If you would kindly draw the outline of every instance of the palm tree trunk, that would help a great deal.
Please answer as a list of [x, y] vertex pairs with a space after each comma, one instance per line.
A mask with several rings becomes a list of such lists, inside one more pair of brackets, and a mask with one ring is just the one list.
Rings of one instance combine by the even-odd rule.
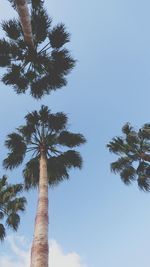
[[31, 253], [31, 263], [30, 267], [48, 267], [48, 255], [49, 251], [48, 246], [48, 185], [47, 164], [47, 160], [46, 156], [44, 152], [41, 152], [40, 163], [40, 170], [39, 187], [38, 204], [36, 217], [35, 222], [34, 240], [33, 241]]
[[141, 153], [140, 155], [141, 159], [145, 161], [150, 162], [150, 154]]
[[33, 49], [34, 47], [33, 37], [32, 32], [31, 21], [29, 12], [27, 4], [27, 0], [15, 0], [16, 6], [20, 19], [20, 21], [21, 23], [24, 36], [24, 39], [28, 46]]

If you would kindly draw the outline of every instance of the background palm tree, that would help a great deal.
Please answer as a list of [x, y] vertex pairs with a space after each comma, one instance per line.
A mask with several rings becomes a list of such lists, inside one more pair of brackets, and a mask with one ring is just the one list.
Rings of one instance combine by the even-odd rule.
[[44, 94], [48, 94], [52, 91], [67, 85], [66, 76], [75, 65], [75, 60], [70, 55], [69, 51], [63, 46], [71, 40], [69, 34], [66, 30], [64, 24], [59, 24], [52, 28], [51, 25], [51, 20], [43, 6], [42, 1], [31, 1], [31, 16], [32, 30], [34, 42], [34, 49], [28, 46], [25, 41], [20, 22], [15, 19], [3, 22], [2, 27], [7, 37], [0, 40], [0, 66], [8, 69], [4, 75], [3, 74], [2, 81], [7, 85], [12, 85], [17, 93], [24, 93], [30, 87], [30, 94], [36, 98], [41, 98]]
[[150, 191], [150, 124], [145, 124], [142, 128], [137, 131], [128, 123], [122, 127], [123, 137], [117, 137], [113, 138], [111, 142], [107, 146], [109, 151], [119, 156], [118, 160], [111, 164], [111, 170], [115, 173], [119, 173], [121, 178], [125, 184], [129, 184], [135, 181], [138, 183], [139, 188], [145, 191]]
[[25, 210], [26, 199], [23, 197], [18, 197], [18, 195], [22, 192], [23, 188], [23, 187], [21, 184], [11, 185], [7, 183], [7, 178], [8, 177], [4, 176], [0, 179], [0, 221], [1, 219], [2, 223], [0, 223], [0, 240], [4, 240], [4, 239], [6, 235], [6, 227], [8, 227], [16, 231], [18, 228], [20, 222], [20, 218], [19, 213]]
[[[63, 113], [52, 114], [47, 106], [42, 106], [39, 112], [35, 111], [27, 114], [26, 118], [26, 124], [18, 128], [17, 131], [9, 135], [5, 143], [9, 150], [8, 156], [4, 161], [4, 167], [7, 169], [12, 169], [20, 165], [25, 158], [26, 152], [32, 152], [32, 159], [27, 163], [23, 172], [25, 188], [28, 189], [38, 186], [39, 190], [37, 211], [35, 223], [35, 229], [31, 257], [31, 266], [42, 267], [40, 266], [48, 267], [48, 184], [51, 186], [57, 185], [59, 182], [69, 178], [69, 174], [68, 171], [72, 168], [82, 168], [82, 159], [79, 152], [71, 149], [85, 143], [85, 138], [80, 134], [76, 134], [72, 133], [67, 130], [67, 116]], [[70, 149], [66, 151], [64, 147], [69, 147]]]
[[20, 24], [21, 22], [22, 29], [24, 36], [24, 40], [31, 49], [34, 49], [34, 45], [32, 31], [31, 22], [31, 18], [29, 13], [28, 4], [29, 1], [27, 0], [9, 0], [9, 2], [11, 2], [13, 6], [17, 11], [20, 19]]

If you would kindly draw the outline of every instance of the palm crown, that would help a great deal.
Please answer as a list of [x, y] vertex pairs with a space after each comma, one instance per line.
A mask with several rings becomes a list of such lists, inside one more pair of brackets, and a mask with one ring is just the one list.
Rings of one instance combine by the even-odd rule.
[[150, 191], [150, 124], [145, 124], [142, 128], [137, 131], [128, 123], [122, 127], [123, 137], [117, 137], [113, 138], [111, 142], [107, 146], [109, 149], [109, 151], [119, 156], [118, 160], [111, 164], [111, 170], [115, 173], [119, 173], [121, 178], [125, 184], [129, 184], [133, 181], [137, 181], [139, 188], [145, 191]]
[[[18, 128], [17, 131], [9, 135], [5, 143], [10, 152], [9, 152], [7, 157], [4, 161], [4, 166], [7, 170], [7, 168], [12, 169], [16, 167], [22, 163], [25, 157], [26, 152], [32, 153], [32, 159], [27, 163], [23, 172], [24, 179], [25, 183], [25, 187], [28, 189], [33, 186], [37, 186], [39, 179], [39, 159], [42, 152], [44, 152], [47, 158], [48, 176], [49, 181], [49, 185], [53, 185], [66, 178], [70, 178], [68, 172], [70, 168], [81, 168], [82, 164], [82, 159], [78, 151], [72, 150], [73, 147], [76, 147], [86, 142], [82, 134], [76, 134], [72, 133], [67, 130], [67, 117], [64, 113], [60, 113], [52, 114], [47, 106], [42, 106], [39, 112], [35, 111], [27, 114], [26, 118], [26, 124]], [[64, 147], [72, 148], [66, 151]]]
[[64, 24], [59, 24], [52, 28], [51, 25], [51, 20], [43, 6], [43, 1], [39, 0], [31, 0], [31, 17], [32, 31], [34, 42], [34, 49], [30, 49], [25, 42], [20, 22], [16, 18], [2, 23], [2, 27], [7, 37], [0, 40], [0, 67], [7, 67], [7, 72], [3, 75], [2, 80], [6, 85], [12, 85], [17, 93], [25, 93], [28, 88], [30, 88], [30, 94], [36, 98], [41, 98], [45, 94], [49, 94], [51, 91], [66, 85], [66, 76], [75, 65], [75, 60], [70, 55], [68, 50], [63, 46], [71, 40], [69, 34], [66, 30]]
[[7, 178], [8, 177], [4, 176], [0, 179], [0, 221], [1, 219], [3, 223], [4, 224], [0, 223], [0, 240], [2, 240], [5, 238], [6, 234], [6, 232], [5, 225], [10, 228], [11, 228], [16, 231], [19, 225], [20, 221], [19, 211], [20, 212], [21, 212], [25, 210], [26, 199], [23, 197], [18, 197], [18, 195], [22, 192], [23, 186], [20, 184], [13, 185], [9, 185], [7, 182]]

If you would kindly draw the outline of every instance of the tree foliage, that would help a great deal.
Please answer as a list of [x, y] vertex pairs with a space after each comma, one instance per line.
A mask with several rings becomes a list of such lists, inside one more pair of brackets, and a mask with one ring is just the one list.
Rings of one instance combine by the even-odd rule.
[[[65, 46], [70, 40], [70, 36], [65, 27], [62, 23], [52, 27], [52, 21], [44, 7], [43, 1], [37, 0], [31, 0], [31, 20], [34, 43], [34, 49], [30, 49], [24, 41], [24, 38], [20, 23], [18, 19], [12, 19], [8, 21], [4, 21], [1, 25], [6, 37], [0, 40], [0, 66], [6, 69], [6, 71], [1, 80], [7, 85], [12, 85], [17, 94], [24, 93], [30, 88], [30, 94], [37, 99], [41, 98], [44, 94], [48, 94], [52, 91], [65, 86], [67, 83], [66, 77], [75, 65], [75, 61], [70, 54], [68, 50]], [[15, 8], [15, 1], [10, 0], [10, 1]]]
[[120, 157], [115, 162], [111, 163], [111, 170], [115, 173], [119, 173], [121, 178], [125, 184], [129, 184], [135, 180], [138, 184], [139, 188], [145, 191], [150, 191], [150, 124], [145, 124], [142, 128], [137, 131], [127, 122], [122, 129], [123, 136], [119, 137], [116, 137], [111, 140], [107, 146], [110, 152], [115, 154]]
[[0, 179], [0, 222], [1, 220], [0, 227], [0, 238], [1, 242], [6, 236], [6, 229], [7, 227], [12, 229], [16, 231], [18, 228], [20, 222], [20, 218], [19, 213], [24, 211], [25, 209], [26, 199], [23, 197], [18, 197], [18, 195], [22, 192], [23, 188], [23, 187], [21, 184], [11, 185], [7, 183], [7, 178], [8, 177], [4, 176]]
[[[54, 114], [49, 110], [47, 106], [42, 106], [39, 112], [35, 111], [28, 113], [25, 117], [25, 125], [18, 127], [16, 131], [8, 135], [5, 145], [9, 150], [7, 157], [4, 161], [4, 167], [7, 169], [12, 169], [16, 167], [22, 163], [24, 159], [27, 152], [31, 152], [31, 159], [26, 164], [23, 173], [25, 183], [25, 187], [28, 189], [32, 187], [38, 186], [39, 176], [39, 160], [41, 153], [41, 149], [43, 150], [47, 158], [48, 171], [49, 185], [53, 186], [62, 180], [69, 178], [69, 170], [72, 168], [82, 168], [82, 159], [80, 153], [74, 150], [73, 148], [85, 143], [85, 139], [84, 136], [78, 133], [73, 133], [67, 130], [67, 123], [68, 119], [65, 113], [59, 112]], [[68, 146], [69, 150], [65, 150]]]

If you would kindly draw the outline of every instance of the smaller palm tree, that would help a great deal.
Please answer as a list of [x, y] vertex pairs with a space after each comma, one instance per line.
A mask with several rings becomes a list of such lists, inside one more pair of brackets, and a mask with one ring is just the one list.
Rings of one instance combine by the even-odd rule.
[[[31, 257], [31, 267], [42, 267], [40, 266], [48, 267], [48, 193], [48, 186], [52, 187], [65, 179], [69, 179], [69, 170], [73, 168], [82, 168], [82, 159], [79, 152], [72, 149], [85, 143], [85, 138], [80, 134], [68, 131], [67, 122], [67, 116], [61, 112], [54, 114], [51, 113], [47, 106], [42, 106], [39, 112], [35, 111], [27, 114], [26, 118], [26, 124], [18, 128], [17, 131], [9, 135], [5, 143], [10, 152], [9, 152], [7, 157], [4, 161], [4, 167], [7, 169], [13, 169], [22, 163], [27, 152], [31, 152], [31, 159], [27, 162], [23, 172], [25, 188], [29, 189], [33, 187], [38, 187], [38, 204], [35, 223], [35, 229]], [[69, 147], [69, 151], [65, 149]]]
[[119, 156], [118, 160], [112, 163], [111, 164], [111, 169], [115, 174], [119, 173], [122, 180], [127, 186], [132, 182], [137, 181], [139, 188], [145, 191], [150, 191], [150, 124], [145, 124], [142, 128], [137, 131], [127, 122], [122, 128], [123, 136], [116, 137], [112, 139], [107, 146], [109, 151]]
[[19, 213], [24, 211], [25, 209], [26, 199], [23, 197], [18, 197], [18, 195], [22, 192], [23, 188], [23, 187], [21, 184], [11, 185], [7, 183], [7, 178], [8, 177], [4, 176], [0, 179], [0, 221], [1, 219], [2, 223], [0, 223], [0, 238], [1, 242], [6, 236], [6, 227], [8, 227], [16, 231], [18, 228], [20, 222], [20, 218]]
[[39, 99], [45, 94], [49, 94], [55, 90], [61, 88], [67, 84], [66, 76], [68, 75], [75, 65], [75, 60], [71, 56], [69, 51], [65, 48], [65, 44], [70, 41], [70, 36], [65, 27], [62, 23], [52, 27], [52, 21], [43, 6], [43, 2], [39, 0], [31, 0], [31, 20], [34, 48], [28, 46], [24, 39], [24, 36], [21, 25], [19, 20], [13, 19], [2, 22], [2, 28], [5, 34], [5, 38], [0, 39], [0, 67], [7, 68], [1, 80], [7, 85], [12, 85], [17, 94], [25, 93], [30, 88], [30, 94], [35, 98]]

